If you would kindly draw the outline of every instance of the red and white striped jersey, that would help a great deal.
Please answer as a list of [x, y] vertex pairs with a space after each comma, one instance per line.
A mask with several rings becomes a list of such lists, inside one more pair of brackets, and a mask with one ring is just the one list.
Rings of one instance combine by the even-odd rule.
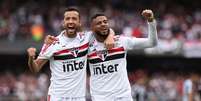
[[108, 95], [112, 95], [118, 97], [132, 96], [131, 95], [131, 90], [129, 82], [127, 75], [127, 71], [126, 64], [127, 64], [126, 59], [126, 55], [127, 51], [126, 51], [129, 47], [128, 48], [128, 44], [134, 44], [134, 42], [127, 41], [130, 39], [126, 37], [118, 37], [116, 38], [115, 39], [115, 47], [109, 50], [106, 49], [103, 43], [99, 42], [94, 38], [94, 39], [91, 45], [90, 43], [88, 58], [90, 71], [91, 75], [90, 80], [90, 88], [91, 94], [93, 97], [96, 96], [102, 96], [106, 98]]
[[115, 47], [109, 50], [107, 50], [102, 42], [99, 42], [94, 38], [90, 41], [88, 57], [90, 71], [91, 75], [90, 80], [90, 90], [92, 98], [96, 98], [101, 99], [105, 101], [110, 101], [114, 99], [115, 98], [124, 97], [131, 98], [131, 89], [127, 74], [127, 67], [126, 69], [127, 63], [126, 58], [127, 50], [144, 48], [153, 47], [157, 41], [156, 22], [155, 24], [155, 21], [151, 23], [148, 23], [148, 31], [149, 37], [147, 38], [133, 38], [121, 36], [115, 36]]

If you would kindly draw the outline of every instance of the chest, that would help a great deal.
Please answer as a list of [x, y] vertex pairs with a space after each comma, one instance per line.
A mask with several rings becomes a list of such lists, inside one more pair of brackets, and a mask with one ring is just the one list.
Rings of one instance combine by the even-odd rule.
[[99, 44], [101, 43], [97, 43], [89, 46], [89, 51], [88, 56], [89, 62], [93, 64], [94, 63], [104, 62], [112, 60], [121, 59], [119, 58], [124, 58], [126, 53], [126, 52], [124, 48], [121, 44], [116, 44], [114, 48], [110, 49], [106, 49], [104, 44], [103, 43]]
[[89, 46], [88, 41], [83, 40], [83, 41], [78, 40], [74, 39], [76, 40], [62, 41], [60, 41], [56, 44], [54, 48], [55, 48], [54, 52], [53, 53], [54, 59], [59, 60], [73, 59], [75, 58], [82, 57], [86, 55], [87, 55], [88, 49]]

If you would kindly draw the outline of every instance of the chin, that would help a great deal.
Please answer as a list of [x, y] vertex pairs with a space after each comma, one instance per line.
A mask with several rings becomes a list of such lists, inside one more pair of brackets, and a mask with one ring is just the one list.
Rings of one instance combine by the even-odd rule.
[[73, 35], [76, 34], [76, 31], [69, 31], [68, 33], [69, 35]]
[[106, 36], [110, 33], [103, 31], [105, 32], [101, 32], [101, 35], [104, 36]]

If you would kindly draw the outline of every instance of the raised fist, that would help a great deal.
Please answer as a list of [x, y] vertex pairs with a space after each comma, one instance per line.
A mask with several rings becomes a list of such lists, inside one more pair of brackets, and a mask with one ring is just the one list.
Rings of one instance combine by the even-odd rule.
[[27, 49], [28, 55], [32, 57], [33, 55], [33, 58], [36, 54], [36, 48], [30, 47], [32, 48], [29, 48]]
[[153, 10], [147, 9], [146, 9], [142, 11], [142, 16], [147, 20], [150, 22], [152, 22], [154, 19], [154, 15], [152, 11]]

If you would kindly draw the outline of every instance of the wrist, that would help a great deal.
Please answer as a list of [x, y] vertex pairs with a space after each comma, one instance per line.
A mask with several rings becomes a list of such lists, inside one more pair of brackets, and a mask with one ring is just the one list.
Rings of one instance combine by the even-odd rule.
[[147, 19], [148, 22], [153, 22], [155, 18], [154, 17], [150, 17], [148, 18]]
[[30, 59], [34, 60], [35, 58], [35, 56], [29, 56]]

